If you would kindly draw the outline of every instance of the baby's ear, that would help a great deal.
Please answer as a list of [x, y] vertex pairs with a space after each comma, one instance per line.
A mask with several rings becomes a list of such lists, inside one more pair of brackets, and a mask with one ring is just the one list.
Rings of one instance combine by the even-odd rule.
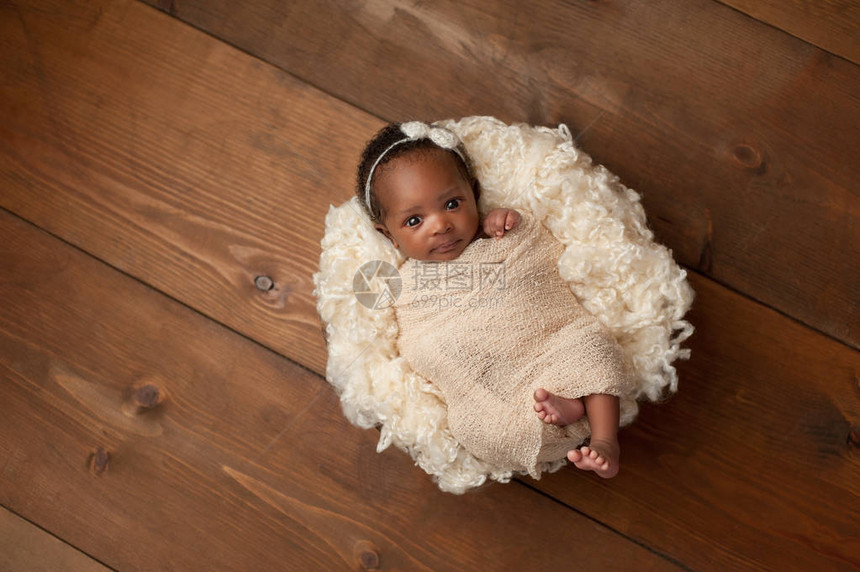
[[385, 226], [379, 223], [375, 223], [374, 226], [375, 229], [382, 234], [391, 241], [395, 248], [399, 248], [398, 244], [394, 240], [392, 236], [388, 230]]

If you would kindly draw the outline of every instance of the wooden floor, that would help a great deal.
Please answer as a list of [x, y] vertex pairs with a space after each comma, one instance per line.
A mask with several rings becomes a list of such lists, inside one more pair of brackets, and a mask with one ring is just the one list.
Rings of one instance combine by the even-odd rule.
[[[860, 570], [860, 1], [620, 0], [589, 2], [449, 2], [225, 0], [2, 0], [0, 8], [0, 564], [2, 570], [780, 570]], [[679, 363], [680, 392], [663, 405], [644, 405], [637, 423], [622, 432], [623, 472], [611, 482], [567, 469], [543, 478], [488, 486], [461, 497], [441, 493], [402, 451], [374, 452], [378, 433], [349, 426], [324, 375], [326, 354], [312, 292], [326, 210], [350, 197], [358, 155], [365, 141], [386, 121], [484, 115], [545, 125], [569, 124], [582, 148], [641, 193], [652, 230], [687, 269], [694, 289], [692, 360]], [[258, 276], [271, 277], [273, 288], [257, 289]]]

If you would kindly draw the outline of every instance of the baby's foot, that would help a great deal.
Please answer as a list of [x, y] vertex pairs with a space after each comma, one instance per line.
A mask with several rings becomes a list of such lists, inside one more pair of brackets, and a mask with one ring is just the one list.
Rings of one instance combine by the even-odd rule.
[[578, 450], [574, 449], [568, 452], [567, 458], [578, 468], [584, 470], [593, 470], [600, 476], [604, 478], [611, 478], [617, 475], [620, 467], [619, 462], [620, 452], [620, 448], [617, 442], [601, 440], [592, 440], [589, 446], [583, 446]]
[[535, 403], [534, 408], [540, 418], [546, 423], [564, 426], [574, 422], [583, 417], [585, 410], [582, 399], [577, 398], [573, 399], [557, 396], [549, 392], [542, 388], [538, 388], [534, 394]]

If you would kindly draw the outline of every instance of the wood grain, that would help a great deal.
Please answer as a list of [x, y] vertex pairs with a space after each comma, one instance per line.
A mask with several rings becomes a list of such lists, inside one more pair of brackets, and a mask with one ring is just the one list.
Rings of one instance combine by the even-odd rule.
[[[324, 216], [331, 201], [339, 202], [350, 193], [353, 164], [365, 140], [381, 123], [240, 52], [137, 2], [104, 0], [96, 2], [16, 2], [0, 5], [0, 67], [9, 72], [0, 90], [0, 205], [197, 309], [285, 354], [290, 349], [304, 355], [319, 355], [319, 327], [313, 304], [311, 274], [317, 269]], [[255, 286], [257, 276], [270, 276], [274, 287], [262, 291]]]
[[588, 475], [570, 476], [552, 475], [536, 484], [541, 490], [588, 514], [603, 515], [601, 521], [674, 557], [693, 569], [854, 570], [860, 567], [860, 537], [856, 534], [860, 515], [860, 432], [860, 353], [695, 275], [691, 282], [698, 295], [689, 318], [698, 329], [689, 342], [693, 359], [679, 364], [680, 391], [663, 405], [646, 405], [633, 426], [621, 432], [622, 472], [609, 483]]
[[491, 487], [460, 497], [441, 493], [402, 452], [375, 453], [376, 432], [354, 429], [343, 419], [335, 395], [322, 379], [6, 213], [0, 211], [0, 262], [3, 266], [0, 313], [0, 449], [5, 466], [0, 474], [0, 502], [116, 569], [245, 570], [347, 570], [377, 562], [381, 570], [432, 570], [562, 568], [571, 561], [569, 551], [557, 547], [577, 546], [577, 559], [584, 568], [670, 570], [678, 567], [600, 525], [519, 484]]
[[722, 3], [730, 6], [752, 17], [771, 25], [856, 64], [860, 64], [860, 4], [852, 0], [823, 0], [812, 2], [801, 0], [718, 0]]
[[185, 0], [169, 5], [172, 14], [295, 75], [337, 97], [387, 120], [428, 119], [489, 114], [506, 120], [545, 124], [568, 123], [584, 149], [643, 195], [643, 203], [659, 240], [668, 245], [683, 264], [858, 348], [860, 344], [860, 265], [849, 262], [860, 259], [860, 198], [857, 193], [860, 165], [855, 156], [860, 143], [860, 67], [711, 0], [579, 2], [487, 2], [302, 1], [286, 3], [274, 0], [239, 3], [222, 0]]
[[[9, 79], [0, 86], [0, 170], [3, 205], [163, 292], [320, 373], [326, 358], [311, 297], [310, 274], [316, 267], [324, 208], [347, 197], [350, 175], [344, 168], [379, 121], [137, 3], [106, 0], [92, 3], [0, 5], [0, 56]], [[536, 483], [550, 494], [690, 567], [791, 568], [818, 558], [835, 568], [856, 566], [856, 535], [845, 524], [857, 521], [858, 477], [855, 434], [858, 423], [857, 353], [695, 274], [693, 361], [682, 366], [681, 394], [667, 405], [646, 408], [636, 425], [624, 434], [624, 473], [610, 484], [567, 472]], [[189, 331], [163, 326], [171, 344], [136, 335], [166, 366], [137, 362], [136, 351], [112, 345], [126, 361], [114, 362], [99, 347], [117, 326], [82, 321], [101, 336], [64, 362], [71, 372], [49, 378], [54, 347], [35, 342], [26, 362], [62, 396], [75, 391], [86, 403], [54, 423], [73, 436], [54, 446], [55, 434], [23, 416], [10, 442], [37, 440], [38, 450], [69, 446], [94, 477], [110, 476], [118, 458], [116, 448], [125, 435], [143, 451], [129, 463], [144, 480], [162, 478], [147, 460], [170, 468], [170, 483], [192, 482], [201, 469], [187, 468], [173, 450], [224, 454], [223, 470], [206, 482], [210, 488], [244, 491], [278, 518], [286, 506], [318, 506], [311, 487], [322, 471], [342, 489], [368, 494], [382, 523], [405, 501], [434, 490], [401, 453], [374, 454], [372, 432], [359, 432], [353, 443], [342, 438], [354, 431], [342, 422], [332, 396], [307, 372], [284, 374], [300, 397], [266, 393], [267, 403], [296, 400], [296, 408], [278, 413], [254, 434], [273, 439], [293, 415], [301, 419], [284, 435], [312, 440], [318, 431], [300, 408], [328, 407], [332, 428], [321, 430], [337, 453], [320, 461], [312, 443], [289, 443], [302, 451], [281, 451], [281, 438], [269, 449], [238, 431], [254, 397], [244, 391], [272, 391], [273, 377], [249, 378], [241, 390], [225, 384], [224, 375], [243, 377], [260, 355], [231, 367], [212, 356], [231, 355], [230, 344], [188, 349], [210, 366], [198, 375], [222, 380], [208, 392], [182, 402], [195, 416], [190, 426], [172, 418], [181, 435], [148, 448], [151, 439], [164, 439], [158, 425], [129, 421], [110, 408], [120, 390], [148, 402], [153, 393], [146, 388], [177, 370], [203, 384], [181, 357]], [[802, 194], [790, 194], [790, 216], [817, 228], [822, 225]], [[296, 498], [278, 496], [277, 473], [292, 468], [303, 475]], [[89, 419], [90, 406], [100, 413], [95, 418], [124, 429], [122, 436], [98, 445], [99, 424]], [[718, 261], [720, 222], [711, 215], [704, 232], [712, 236], [702, 251]], [[87, 390], [127, 371], [126, 362], [139, 369], [111, 394]], [[468, 530], [456, 527], [451, 535], [433, 537], [438, 546], [454, 545], [467, 553]], [[62, 314], [74, 322], [82, 316], [64, 306], [38, 306], [28, 316]], [[400, 468], [406, 492], [390, 493], [386, 462]], [[738, 215], [757, 218], [765, 239], [770, 212], [751, 204]], [[837, 191], [827, 195], [828, 204], [853, 210], [853, 198]], [[276, 288], [263, 293], [253, 286], [257, 275], [272, 275]], [[394, 528], [430, 510], [407, 505]], [[131, 480], [116, 484], [110, 500], [121, 503]], [[68, 423], [91, 427], [90, 439], [76, 436]], [[331, 562], [309, 548], [301, 562]], [[852, 240], [856, 225], [827, 230]], [[465, 523], [471, 518], [458, 504], [445, 505]], [[614, 117], [606, 114], [583, 136], [583, 140]], [[22, 392], [17, 403], [42, 403], [31, 393]], [[35, 504], [38, 496], [12, 487], [13, 492]], [[146, 315], [125, 313], [123, 320], [146, 322]], [[372, 475], [357, 485], [353, 474], [360, 469]], [[847, 323], [854, 310], [847, 303], [839, 316]], [[839, 298], [822, 290], [823, 308]], [[769, 193], [765, 183], [749, 188], [755, 195]], [[693, 200], [674, 189], [665, 199]], [[758, 268], [750, 267], [749, 280], [763, 280]], [[739, 151], [739, 159], [755, 159], [750, 148]], [[326, 129], [348, 125], [336, 139]], [[260, 517], [256, 512], [241, 515], [242, 524]], [[53, 410], [46, 406], [36, 414], [50, 420]], [[48, 478], [34, 471], [24, 483]], [[309, 510], [299, 521], [328, 512]], [[316, 459], [314, 468], [299, 463], [306, 457]], [[226, 340], [236, 339], [222, 329], [212, 326]], [[153, 319], [177, 311], [174, 304]], [[261, 453], [266, 463], [247, 461]], [[432, 533], [408, 529], [421, 538]], [[789, 256], [773, 264], [793, 264]], [[856, 270], [844, 266], [846, 280]], [[73, 290], [90, 288], [71, 281]], [[833, 216], [834, 227], [847, 220]], [[163, 332], [150, 322], [148, 332]], [[643, 150], [631, 156], [641, 163]]]
[[6, 509], [0, 506], [0, 569], [9, 571], [22, 570], [29, 572], [103, 572], [109, 569], [55, 537]]

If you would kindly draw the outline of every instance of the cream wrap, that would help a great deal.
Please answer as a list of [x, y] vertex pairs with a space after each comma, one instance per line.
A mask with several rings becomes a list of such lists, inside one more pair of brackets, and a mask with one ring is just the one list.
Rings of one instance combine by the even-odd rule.
[[472, 242], [456, 260], [449, 262], [424, 262], [408, 259], [400, 267], [403, 289], [394, 306], [399, 327], [398, 350], [417, 373], [436, 384], [446, 398], [450, 432], [473, 456], [508, 470], [525, 471], [537, 478], [540, 474], [539, 463], [563, 459], [569, 450], [581, 444], [590, 432], [586, 418], [562, 428], [542, 422], [534, 410], [533, 392], [539, 387], [570, 399], [596, 393], [620, 396], [631, 390], [633, 374], [625, 368], [621, 348], [607, 328], [581, 306], [567, 283], [559, 275], [557, 264], [564, 248], [533, 216], [524, 213], [518, 226], [500, 239], [479, 239]]

